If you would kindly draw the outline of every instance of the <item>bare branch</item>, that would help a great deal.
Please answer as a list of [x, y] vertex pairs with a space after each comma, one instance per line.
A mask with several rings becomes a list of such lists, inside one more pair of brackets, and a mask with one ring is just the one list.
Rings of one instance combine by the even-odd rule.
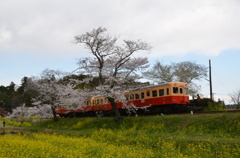
[[124, 40], [122, 46], [116, 46], [117, 37], [112, 37], [104, 33], [107, 31], [105, 28], [99, 27], [99, 28], [81, 35], [75, 37], [75, 43], [81, 43], [85, 45], [86, 49], [90, 50], [90, 53], [96, 58], [92, 59], [88, 58], [90, 59], [79, 60], [78, 64], [80, 69], [85, 73], [94, 74], [98, 73], [99, 83], [100, 81], [100, 86], [95, 89], [99, 90], [101, 94], [104, 94], [112, 104], [113, 108], [117, 110], [114, 97], [116, 94], [120, 94], [123, 90], [123, 84], [130, 80], [135, 80], [140, 78], [138, 72], [148, 67], [148, 62], [147, 58], [132, 58], [133, 53], [143, 50], [148, 50], [151, 48], [150, 45], [140, 40], [135, 41], [129, 40]]

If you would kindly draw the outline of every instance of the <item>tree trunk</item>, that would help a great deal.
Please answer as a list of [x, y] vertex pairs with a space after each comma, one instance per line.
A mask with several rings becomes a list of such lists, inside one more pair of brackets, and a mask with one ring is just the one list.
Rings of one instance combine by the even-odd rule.
[[57, 116], [56, 115], [55, 107], [53, 106], [51, 106], [52, 111], [53, 115], [53, 121], [57, 122], [58, 120]]
[[110, 98], [110, 96], [108, 99], [112, 106], [114, 114], [114, 120], [117, 122], [121, 120], [121, 116], [118, 108], [117, 107], [116, 103], [114, 98]]

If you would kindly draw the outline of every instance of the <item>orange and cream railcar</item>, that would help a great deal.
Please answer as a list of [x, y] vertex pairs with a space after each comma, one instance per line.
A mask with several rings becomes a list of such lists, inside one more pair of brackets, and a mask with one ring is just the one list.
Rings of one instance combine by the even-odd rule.
[[[134, 104], [137, 108], [139, 112], [150, 113], [154, 114], [155, 113], [159, 114], [161, 113], [182, 112], [186, 111], [189, 104], [188, 85], [182, 82], [171, 82], [157, 85], [149, 86], [143, 88], [130, 91], [124, 93], [128, 104]], [[92, 115], [100, 111], [105, 113], [109, 113], [112, 109], [111, 105], [108, 101], [106, 97], [102, 96], [97, 97], [93, 97], [86, 101], [86, 105], [84, 108], [74, 111], [81, 115], [85, 113]], [[117, 107], [122, 113], [127, 106], [123, 106], [122, 102], [117, 102]], [[57, 109], [57, 113], [61, 115], [66, 114], [71, 112], [64, 109]]]
[[143, 107], [147, 107], [150, 111], [150, 113], [162, 113], [181, 112], [186, 111], [187, 106], [189, 105], [189, 101], [188, 86], [186, 83], [180, 82], [170, 82], [168, 83], [167, 83], [151, 86], [146, 87], [142, 89], [140, 89], [126, 93], [125, 94], [125, 95], [128, 100], [128, 102], [132, 102], [135, 106], [145, 108]]

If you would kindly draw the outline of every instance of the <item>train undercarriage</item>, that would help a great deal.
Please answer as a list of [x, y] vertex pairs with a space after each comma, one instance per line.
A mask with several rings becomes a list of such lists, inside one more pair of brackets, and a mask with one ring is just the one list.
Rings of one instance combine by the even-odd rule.
[[[160, 115], [176, 113], [183, 113], [190, 112], [192, 108], [189, 104], [173, 104], [169, 105], [161, 105], [149, 107], [140, 108], [124, 109], [119, 109], [119, 111], [121, 116], [132, 116], [139, 115], [137, 116], [146, 115]], [[94, 111], [76, 112], [72, 111], [64, 114], [59, 114], [60, 117], [106, 117], [113, 116], [114, 114], [112, 110], [104, 111], [106, 110], [100, 110], [98, 111]]]

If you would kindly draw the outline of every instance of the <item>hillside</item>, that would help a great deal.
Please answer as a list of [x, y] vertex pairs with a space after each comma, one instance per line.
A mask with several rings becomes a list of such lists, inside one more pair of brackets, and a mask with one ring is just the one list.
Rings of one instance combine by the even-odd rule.
[[[74, 153], [83, 154], [83, 157], [192, 157], [239, 157], [240, 153], [239, 149], [240, 143], [240, 113], [232, 113], [230, 114], [184, 115], [173, 115], [141, 117], [125, 117], [119, 122], [114, 122], [112, 118], [66, 118], [62, 119], [58, 122], [54, 122], [51, 120], [38, 120], [29, 127], [24, 128], [32, 133], [21, 136], [21, 142], [25, 140], [34, 144], [37, 140], [38, 144], [38, 148], [41, 146], [52, 145], [50, 155], [54, 157], [60, 153], [66, 156], [65, 153], [74, 157]], [[35, 145], [25, 150], [26, 146], [23, 150], [35, 152], [35, 154], [38, 154]], [[56, 147], [51, 144], [58, 144]]]

